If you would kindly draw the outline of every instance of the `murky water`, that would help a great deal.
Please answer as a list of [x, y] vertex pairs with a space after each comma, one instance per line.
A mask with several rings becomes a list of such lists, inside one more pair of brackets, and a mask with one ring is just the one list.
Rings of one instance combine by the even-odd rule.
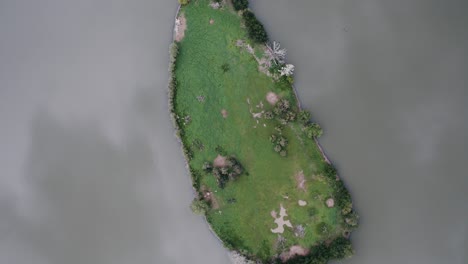
[[158, 1], [139, 0], [131, 1], [99, 0], [46, 0], [42, 1], [4, 0], [0, 2], [0, 147], [0, 263], [22, 264], [37, 263], [65, 264], [174, 263], [227, 263], [228, 259], [223, 248], [211, 234], [202, 218], [192, 214], [188, 206], [193, 196], [190, 181], [186, 173], [181, 152], [174, 136], [167, 109], [168, 47], [171, 41], [173, 20], [177, 6], [176, 0]]
[[379, 1], [363, 0], [351, 1], [343, 0], [309, 1], [256, 0], [253, 8], [270, 30], [270, 35], [282, 43], [289, 51], [289, 60], [297, 66], [297, 87], [304, 106], [312, 111], [314, 117], [324, 128], [325, 135], [321, 140], [326, 151], [335, 163], [351, 191], [361, 218], [361, 228], [351, 236], [357, 252], [353, 259], [343, 263], [370, 264], [410, 263], [415, 264], [468, 263], [468, 192], [468, 179], [465, 165], [468, 160], [468, 144], [465, 137], [468, 133], [468, 75], [468, 15], [468, 1], [413, 0]]
[[[1, 0], [0, 5], [0, 227], [0, 263], [228, 263], [225, 251], [208, 230], [204, 220], [191, 214], [188, 205], [192, 197], [190, 184], [167, 112], [166, 88], [168, 55], [176, 1], [44, 0]], [[466, 31], [468, 5], [461, 1], [402, 1], [338, 0], [316, 1], [252, 0], [254, 10], [266, 25], [271, 35], [289, 50], [289, 60], [297, 66], [297, 87], [304, 105], [324, 127], [325, 135], [321, 141], [352, 191], [356, 206], [362, 218], [361, 227], [352, 237], [358, 254], [349, 263], [372, 264], [379, 263], [466, 263], [468, 243], [467, 177], [463, 166], [467, 159], [467, 102], [468, 35]]]

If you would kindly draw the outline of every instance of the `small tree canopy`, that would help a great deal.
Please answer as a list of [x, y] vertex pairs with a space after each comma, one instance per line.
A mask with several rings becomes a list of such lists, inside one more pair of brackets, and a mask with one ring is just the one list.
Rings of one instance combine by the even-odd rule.
[[298, 119], [302, 122], [300, 123], [307, 124], [310, 122], [311, 116], [310, 112], [306, 110], [301, 110], [298, 114]]
[[254, 41], [258, 43], [264, 43], [268, 41], [268, 36], [266, 31], [263, 25], [256, 17], [253, 13], [249, 11], [244, 11], [243, 16], [248, 33], [249, 37]]
[[249, 4], [248, 0], [232, 0], [233, 5], [235, 10], [237, 11], [246, 9], [246, 7], [247, 9]]
[[190, 207], [193, 213], [200, 215], [205, 215], [209, 208], [208, 204], [204, 201], [196, 199], [195, 198], [192, 202]]
[[304, 132], [305, 132], [307, 137], [311, 139], [320, 137], [323, 133], [323, 131], [321, 127], [316, 123], [312, 123], [307, 125], [304, 127]]

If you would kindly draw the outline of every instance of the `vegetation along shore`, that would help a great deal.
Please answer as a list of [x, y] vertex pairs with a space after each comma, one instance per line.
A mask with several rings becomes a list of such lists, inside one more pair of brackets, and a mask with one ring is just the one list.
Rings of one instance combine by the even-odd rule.
[[350, 194], [319, 146], [317, 139], [322, 135], [322, 128], [314, 122], [310, 113], [300, 107], [294, 88], [294, 65], [286, 63], [286, 51], [278, 42], [269, 39], [265, 28], [248, 7], [248, 0], [179, 0], [181, 6], [176, 17], [173, 42], [170, 48], [170, 60], [169, 103], [171, 115], [186, 159], [196, 196], [191, 206], [193, 211], [205, 216], [212, 229], [228, 249], [235, 252], [234, 259], [240, 263], [326, 263], [332, 259], [346, 258], [354, 254], [348, 237], [358, 224], [358, 217], [353, 208]]

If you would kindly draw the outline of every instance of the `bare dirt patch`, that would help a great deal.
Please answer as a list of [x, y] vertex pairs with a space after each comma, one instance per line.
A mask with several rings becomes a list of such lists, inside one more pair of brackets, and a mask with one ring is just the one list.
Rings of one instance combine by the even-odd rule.
[[327, 207], [331, 208], [334, 207], [334, 203], [335, 205], [334, 200], [335, 199], [330, 198], [326, 200], [326, 203]]
[[286, 261], [291, 258], [297, 255], [300, 256], [304, 256], [308, 254], [309, 254], [309, 250], [302, 247], [298, 245], [294, 245], [290, 247], [289, 251], [285, 252], [284, 252], [280, 255], [280, 259], [281, 257], [282, 261]]
[[221, 116], [222, 114], [223, 118], [227, 118], [228, 117], [228, 113], [226, 109], [222, 109], [221, 112]]
[[186, 27], [187, 29], [186, 17], [185, 19], [184, 15], [182, 15], [177, 18], [176, 19], [174, 33], [175, 33], [175, 37], [174, 37], [177, 42], [179, 42], [184, 38]]
[[278, 95], [272, 92], [268, 92], [266, 96], [266, 100], [272, 105], [275, 105], [279, 100], [279, 99]]
[[306, 191], [306, 187], [305, 183], [306, 183], [305, 177], [303, 171], [299, 171], [295, 176], [297, 187], [299, 189], [303, 191]]
[[209, 22], [211, 25], [214, 24], [215, 21], [212, 19], [211, 18]]
[[[284, 225], [291, 228], [293, 227], [290, 221], [291, 220], [284, 220], [284, 217], [288, 216], [286, 212], [286, 210], [281, 204], [280, 206], [280, 210], [279, 217], [274, 217], [272, 212], [271, 215], [275, 218], [274, 222], [278, 225], [277, 228], [271, 230], [272, 233], [283, 233], [284, 231]], [[274, 212], [275, 214], [276, 216], [276, 212]]]
[[211, 204], [211, 207], [214, 209], [219, 209], [219, 204], [214, 194], [210, 189], [205, 186], [202, 186], [201, 189], [203, 197], [204, 200]]
[[298, 205], [302, 207], [307, 205], [307, 202], [303, 200], [298, 200]]
[[224, 167], [228, 164], [227, 163], [226, 157], [219, 155], [214, 159], [213, 164], [216, 167]]
[[273, 210], [273, 211], [270, 212], [271, 216], [276, 219], [277, 217], [277, 212]]

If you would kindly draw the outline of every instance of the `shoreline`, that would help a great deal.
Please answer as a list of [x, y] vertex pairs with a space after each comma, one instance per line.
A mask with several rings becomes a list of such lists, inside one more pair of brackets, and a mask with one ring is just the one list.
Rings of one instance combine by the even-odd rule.
[[[210, 232], [221, 244], [224, 249], [228, 255], [228, 259], [233, 263], [231, 259], [232, 250], [229, 249], [224, 246], [224, 241], [216, 234], [208, 220], [206, 215], [203, 215], [204, 223], [208, 228]], [[179, 136], [177, 132], [180, 128], [178, 126], [173, 113], [169, 111], [173, 125], [176, 130], [174, 134], [178, 142], [183, 153], [184, 146], [180, 136]], [[173, 34], [173, 38], [171, 44], [175, 43], [176, 31], [177, 24], [176, 21], [179, 16], [181, 10], [181, 6], [179, 3], [174, 19]], [[183, 154], [184, 158], [185, 166], [186, 170], [186, 174], [189, 178], [191, 184], [193, 180], [191, 175], [189, 161]], [[197, 197], [198, 190], [192, 185], [192, 192], [194, 197]], [[170, 80], [174, 77], [174, 73], [170, 71], [169, 80]], [[237, 251], [233, 251], [235, 252], [241, 254]], [[171, 102], [168, 103], [171, 104]]]

